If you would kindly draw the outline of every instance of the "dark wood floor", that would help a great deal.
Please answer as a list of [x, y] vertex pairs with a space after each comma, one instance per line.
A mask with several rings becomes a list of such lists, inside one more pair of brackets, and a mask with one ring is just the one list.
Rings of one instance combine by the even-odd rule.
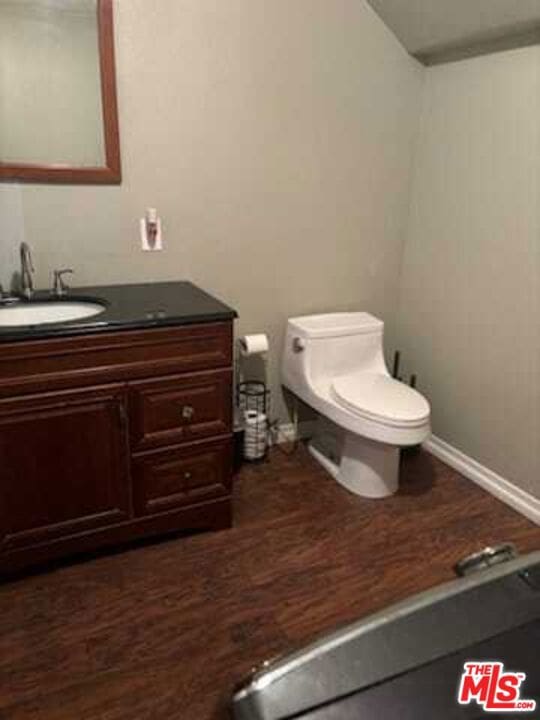
[[315, 465], [302, 448], [291, 458], [275, 451], [269, 464], [243, 470], [236, 489], [236, 523], [232, 530], [172, 540], [71, 565], [0, 586], [0, 718], [47, 720], [220, 720], [227, 717], [226, 705], [232, 685], [257, 662], [310, 639], [315, 635], [452, 577], [451, 566], [458, 558], [485, 545], [506, 540], [514, 541], [522, 551], [540, 548], [540, 530], [427, 454], [408, 457], [403, 466], [401, 489], [395, 497], [384, 501], [366, 501], [348, 494]]

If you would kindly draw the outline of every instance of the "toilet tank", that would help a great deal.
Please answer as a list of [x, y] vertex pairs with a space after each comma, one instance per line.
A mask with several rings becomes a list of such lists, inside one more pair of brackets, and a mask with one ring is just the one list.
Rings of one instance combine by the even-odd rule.
[[282, 363], [282, 382], [294, 392], [303, 395], [302, 390], [331, 381], [336, 377], [354, 372], [376, 372], [387, 373], [383, 352], [383, 338], [384, 322], [366, 312], [346, 312], [292, 318], [288, 320]]

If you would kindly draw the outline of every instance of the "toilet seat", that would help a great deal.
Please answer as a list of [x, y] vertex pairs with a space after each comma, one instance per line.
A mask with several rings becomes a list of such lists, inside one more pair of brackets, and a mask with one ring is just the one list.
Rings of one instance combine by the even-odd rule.
[[336, 401], [351, 412], [364, 418], [394, 427], [408, 428], [421, 426], [428, 421], [430, 413], [430, 407], [427, 401], [419, 392], [389, 376], [377, 373], [364, 373], [358, 372], [336, 378], [332, 384], [332, 393]]

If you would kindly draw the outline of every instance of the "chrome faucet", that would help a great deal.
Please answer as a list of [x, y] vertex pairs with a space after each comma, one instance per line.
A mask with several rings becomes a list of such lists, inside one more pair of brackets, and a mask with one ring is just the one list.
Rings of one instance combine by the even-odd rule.
[[22, 242], [20, 246], [21, 276], [21, 292], [28, 300], [32, 297], [34, 290], [32, 275], [34, 268], [32, 260], [31, 250], [29, 246], [26, 242]]

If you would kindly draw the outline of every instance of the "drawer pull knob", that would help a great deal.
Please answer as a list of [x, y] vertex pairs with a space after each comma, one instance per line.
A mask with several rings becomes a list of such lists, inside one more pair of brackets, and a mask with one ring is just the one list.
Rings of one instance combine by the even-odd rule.
[[186, 406], [183, 406], [181, 412], [182, 418], [186, 420], [190, 420], [193, 418], [195, 411], [193, 407], [188, 405], [184, 405]]
[[192, 475], [193, 474], [189, 471], [186, 471], [184, 474], [184, 479], [187, 480], [191, 479]]

